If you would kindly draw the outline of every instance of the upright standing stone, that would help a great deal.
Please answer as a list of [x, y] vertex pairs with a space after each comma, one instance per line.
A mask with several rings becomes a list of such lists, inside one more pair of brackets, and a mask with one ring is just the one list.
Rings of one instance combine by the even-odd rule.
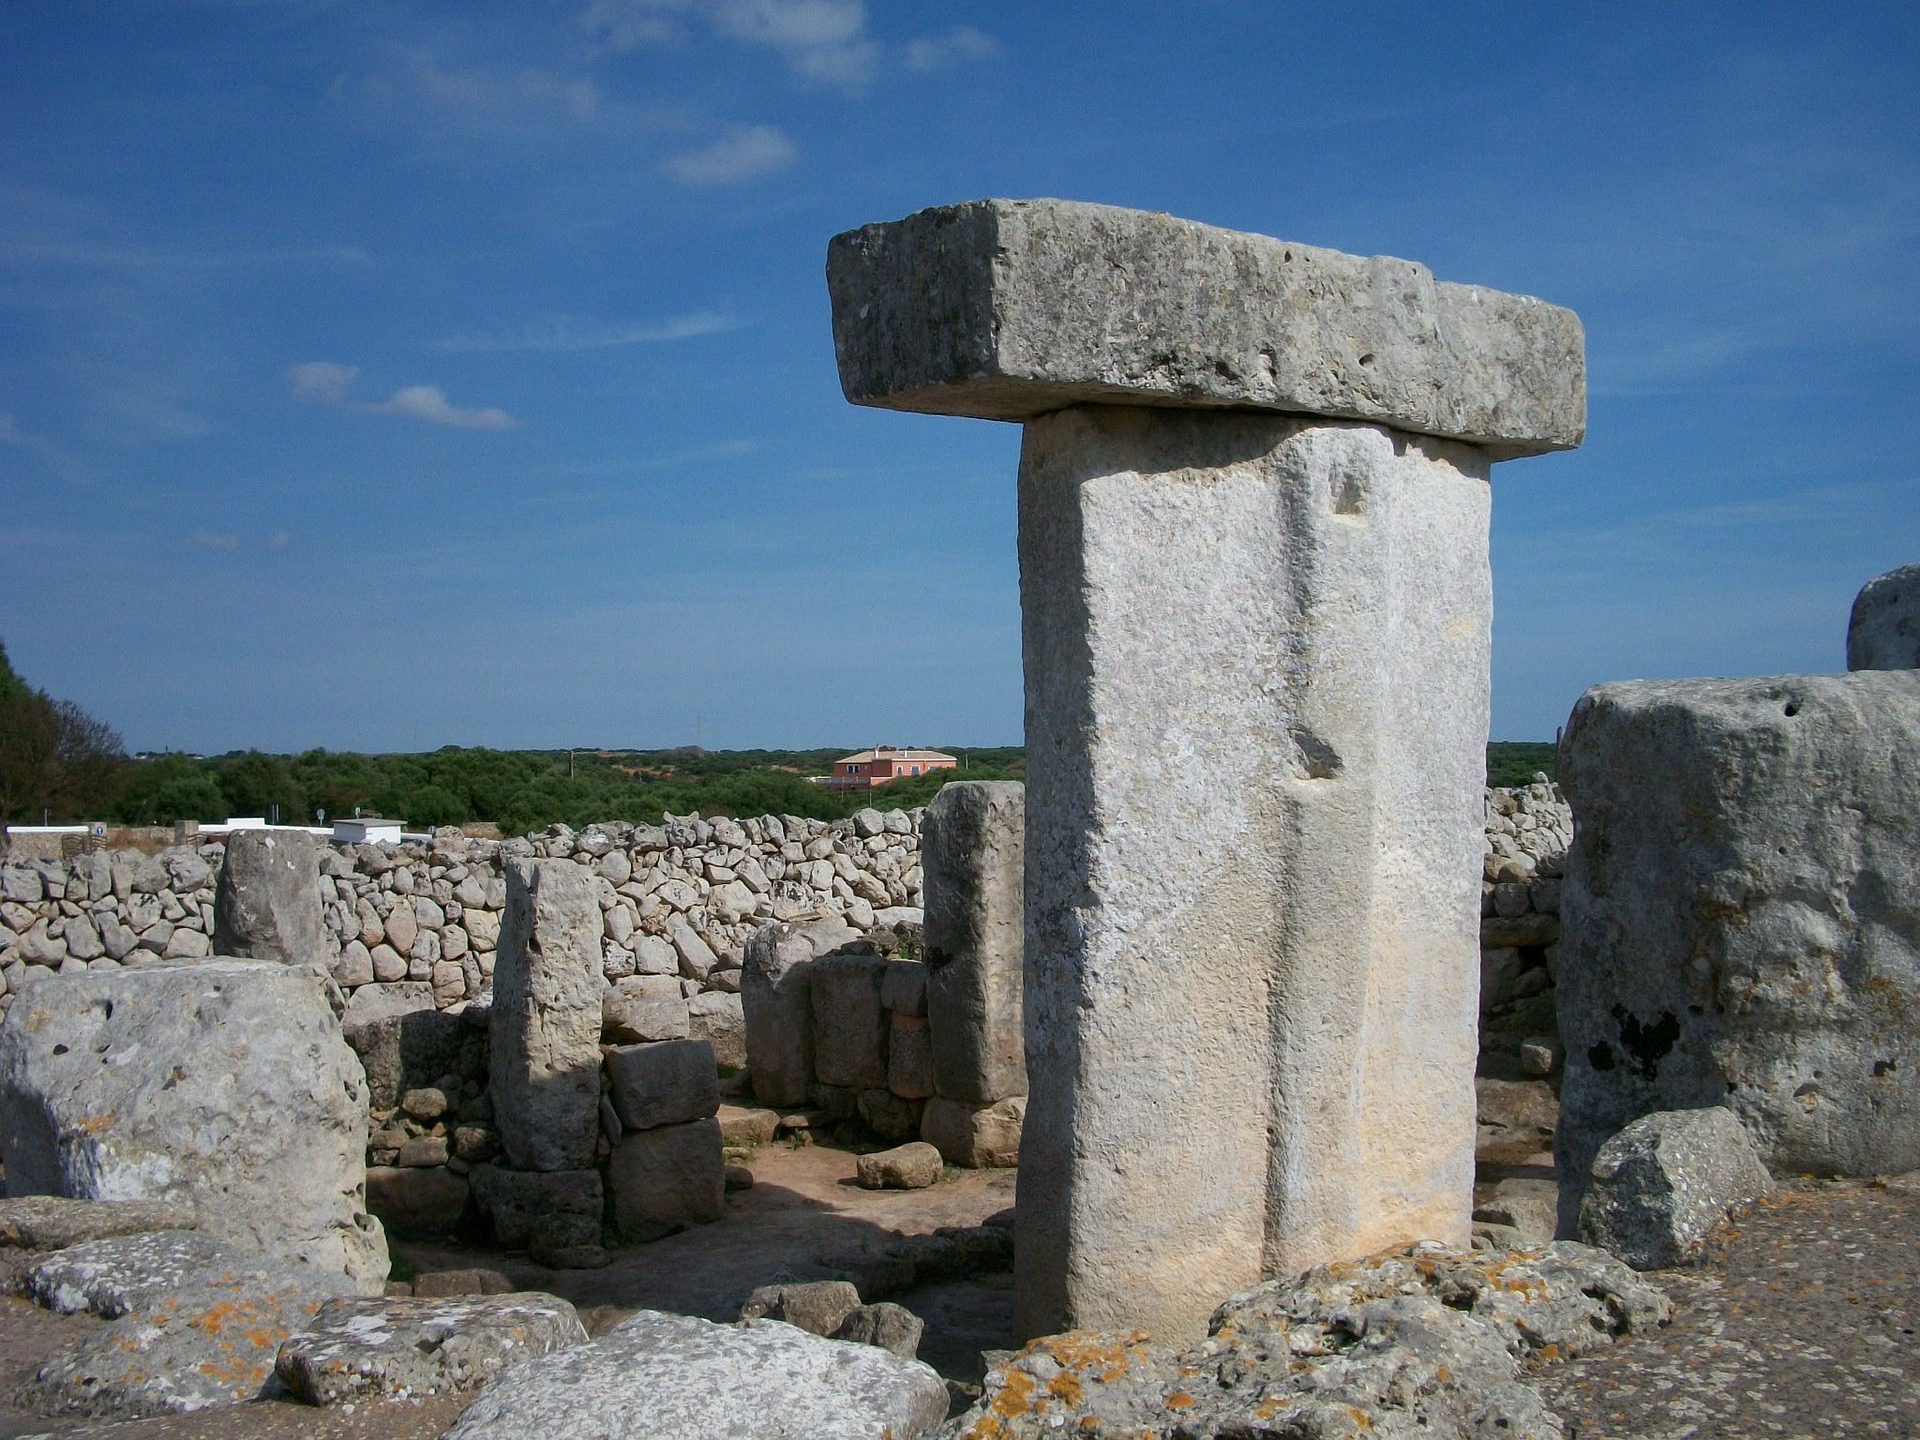
[[594, 1165], [598, 1126], [601, 1018], [601, 914], [586, 870], [568, 860], [541, 860], [515, 856], [506, 860], [507, 896], [495, 964], [489, 1064], [493, 1110], [502, 1148], [515, 1168], [536, 1171], [582, 1170]]
[[229, 835], [216, 887], [213, 949], [216, 954], [300, 964], [327, 962], [319, 887], [319, 876], [313, 836], [300, 829], [237, 830]]
[[1200, 1334], [1218, 1294], [1259, 1278], [1422, 1238], [1467, 1242], [1473, 1162], [1478, 914], [1491, 605], [1487, 551], [1490, 461], [1576, 446], [1584, 433], [1583, 335], [1573, 314], [1529, 298], [1438, 282], [1420, 265], [1345, 255], [1124, 210], [1051, 201], [984, 201], [837, 236], [827, 263], [843, 388], [855, 403], [1026, 421], [1018, 494], [1027, 717], [1025, 1028], [1030, 1097], [1020, 1157], [1016, 1327], [1025, 1336], [1074, 1327]]
[[1633, 1120], [1655, 1112], [1725, 1106], [1745, 1125], [1774, 1174], [1872, 1175], [1920, 1169], [1920, 873], [1914, 854], [1920, 830], [1920, 670], [1743, 679], [1613, 683], [1589, 689], [1572, 710], [1557, 767], [1577, 818], [1562, 891], [1556, 1008], [1566, 1051], [1557, 1137], [1562, 1233], [1571, 1233], [1597, 1151]]
[[1859, 592], [1852, 607], [1847, 640], [1847, 670], [1920, 669], [1920, 565], [1909, 565], [1874, 578]]
[[1027, 1092], [1022, 1012], [1025, 789], [1017, 782], [954, 782], [943, 787], [924, 812], [921, 843], [928, 1016], [935, 1092], [948, 1099], [982, 1105]]

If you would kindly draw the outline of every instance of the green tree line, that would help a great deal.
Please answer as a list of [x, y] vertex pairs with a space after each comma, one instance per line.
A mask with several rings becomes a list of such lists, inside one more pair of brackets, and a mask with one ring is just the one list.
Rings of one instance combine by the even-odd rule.
[[[292, 756], [250, 750], [212, 757], [169, 754], [132, 760], [114, 729], [71, 704], [34, 689], [14, 674], [0, 645], [0, 831], [7, 824], [109, 819], [134, 826], [257, 815], [295, 825], [363, 813], [401, 819], [412, 828], [489, 821], [510, 835], [562, 822], [575, 827], [613, 818], [654, 824], [663, 812], [744, 815], [775, 813], [833, 820], [864, 806], [909, 808], [927, 803], [942, 785], [954, 779], [1024, 779], [1022, 747], [950, 748], [966, 767], [897, 780], [876, 791], [834, 791], [811, 783], [849, 749], [704, 751], [695, 747], [650, 751], [517, 751], [448, 747], [424, 754], [365, 754], [318, 749]], [[1552, 744], [1498, 743], [1488, 746], [1489, 784], [1525, 784], [1536, 771], [1553, 772]]]

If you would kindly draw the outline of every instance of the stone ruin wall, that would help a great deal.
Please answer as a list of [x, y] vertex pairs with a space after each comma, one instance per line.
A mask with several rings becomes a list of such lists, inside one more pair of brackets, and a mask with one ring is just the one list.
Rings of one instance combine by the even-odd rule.
[[[766, 922], [838, 914], [857, 930], [918, 922], [922, 879], [919, 861], [921, 810], [864, 811], [835, 822], [768, 816], [741, 820], [668, 817], [660, 827], [615, 822], [497, 842], [442, 829], [431, 841], [319, 848], [323, 912], [335, 978], [346, 992], [418, 1006], [428, 986], [434, 1007], [447, 1010], [488, 993], [505, 894], [504, 855], [571, 858], [591, 870], [603, 915], [603, 967], [608, 982], [657, 995], [670, 978], [690, 1007], [694, 1033], [713, 1040], [722, 1062], [743, 1064], [738, 993], [746, 940]], [[218, 842], [147, 855], [129, 850], [0, 865], [0, 1014], [38, 973], [138, 963], [144, 957], [191, 958], [211, 954], [215, 883], [225, 847]], [[1560, 877], [1573, 825], [1558, 787], [1538, 781], [1528, 786], [1488, 789], [1481, 931], [1483, 1068], [1514, 1062], [1525, 1039], [1553, 1036]]]

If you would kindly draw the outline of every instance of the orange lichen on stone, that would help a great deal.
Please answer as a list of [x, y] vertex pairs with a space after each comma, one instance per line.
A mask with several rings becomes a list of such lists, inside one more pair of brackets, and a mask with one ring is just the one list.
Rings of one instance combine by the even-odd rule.
[[1349, 1406], [1346, 1410], [1358, 1429], [1370, 1429], [1372, 1424], [1371, 1417], [1365, 1411], [1355, 1407]]
[[1064, 1370], [1048, 1382], [1047, 1389], [1050, 1394], [1069, 1405], [1078, 1405], [1084, 1397], [1084, 1388], [1079, 1378], [1070, 1371]]
[[1196, 1403], [1194, 1396], [1183, 1390], [1176, 1390], [1167, 1396], [1164, 1402], [1165, 1407], [1172, 1410], [1181, 1410], [1193, 1407]]
[[92, 1137], [102, 1134], [111, 1129], [117, 1122], [117, 1117], [111, 1114], [99, 1116], [91, 1116], [76, 1121], [74, 1128], [80, 1132]]

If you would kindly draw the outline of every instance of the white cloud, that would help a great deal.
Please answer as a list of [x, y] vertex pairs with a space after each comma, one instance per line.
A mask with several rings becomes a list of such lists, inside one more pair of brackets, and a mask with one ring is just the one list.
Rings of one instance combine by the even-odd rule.
[[537, 67], [508, 72], [477, 69], [454, 70], [429, 62], [418, 67], [416, 77], [422, 93], [439, 104], [473, 113], [560, 110], [581, 121], [591, 120], [599, 109], [600, 95], [592, 79], [569, 78]]
[[435, 342], [435, 348], [450, 353], [572, 352], [671, 342], [728, 332], [741, 328], [741, 322], [713, 312], [698, 312], [650, 323], [610, 323], [560, 315], [548, 316], [527, 325], [519, 333], [502, 335], [454, 336]]
[[358, 368], [322, 361], [316, 361], [293, 365], [287, 372], [295, 399], [333, 405], [344, 405], [347, 393], [358, 373]]
[[237, 550], [240, 546], [240, 536], [232, 533], [211, 533], [201, 530], [194, 533], [193, 544], [200, 548], [227, 551]]
[[454, 428], [473, 429], [504, 429], [516, 427], [519, 422], [505, 411], [494, 408], [463, 408], [451, 404], [438, 386], [414, 385], [400, 388], [386, 401], [361, 407], [369, 412], [396, 415]]
[[768, 125], [736, 128], [705, 147], [668, 158], [662, 168], [683, 184], [706, 187], [736, 184], [777, 171], [792, 162], [797, 153], [795, 145], [779, 130]]
[[905, 47], [905, 58], [908, 68], [923, 72], [944, 70], [971, 62], [995, 58], [1000, 52], [1000, 44], [995, 37], [971, 26], [958, 26], [940, 36], [915, 38]]
[[794, 74], [815, 82], [856, 90], [870, 80], [880, 57], [881, 47], [867, 35], [864, 0], [593, 0], [581, 18], [584, 30], [615, 52], [680, 43], [687, 38], [686, 18], [697, 16], [711, 31], [728, 39], [773, 49]]

